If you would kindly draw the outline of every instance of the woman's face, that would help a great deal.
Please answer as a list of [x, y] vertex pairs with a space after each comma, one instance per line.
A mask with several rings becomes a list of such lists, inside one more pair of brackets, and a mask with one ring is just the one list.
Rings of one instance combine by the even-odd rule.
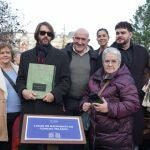
[[107, 33], [103, 30], [102, 30], [98, 32], [97, 38], [98, 44], [101, 46], [105, 46], [106, 48], [109, 40], [109, 37]]
[[105, 56], [103, 64], [105, 72], [109, 74], [116, 72], [119, 68], [120, 66], [120, 61], [118, 59], [117, 55], [112, 53], [107, 53]]
[[5, 48], [0, 49], [0, 64], [9, 64], [10, 63], [12, 59], [12, 55], [11, 50], [7, 47], [3, 47]]

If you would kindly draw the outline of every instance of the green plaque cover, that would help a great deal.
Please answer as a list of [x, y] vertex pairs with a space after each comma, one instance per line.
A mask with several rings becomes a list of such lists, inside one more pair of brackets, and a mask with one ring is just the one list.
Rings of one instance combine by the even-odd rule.
[[30, 63], [29, 66], [27, 81], [27, 89], [30, 90], [34, 91], [37, 95], [37, 99], [42, 99], [46, 93], [50, 92], [53, 88], [54, 87], [55, 73], [55, 67], [54, 65], [38, 64]]

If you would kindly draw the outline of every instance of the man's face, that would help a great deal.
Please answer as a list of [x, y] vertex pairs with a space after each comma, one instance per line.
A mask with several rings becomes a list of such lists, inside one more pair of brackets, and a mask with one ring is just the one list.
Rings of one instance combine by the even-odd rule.
[[89, 42], [89, 39], [87, 33], [83, 32], [78, 32], [74, 35], [73, 40], [73, 45], [75, 50], [79, 53], [81, 53], [86, 49]]
[[132, 32], [130, 32], [126, 29], [122, 28], [118, 28], [117, 30], [116, 28], [116, 43], [122, 46], [123, 46], [130, 43], [132, 36]]
[[48, 28], [47, 26], [43, 25], [42, 25], [40, 29], [38, 39], [38, 43], [42, 45], [49, 45], [49, 44], [52, 39], [51, 32]]

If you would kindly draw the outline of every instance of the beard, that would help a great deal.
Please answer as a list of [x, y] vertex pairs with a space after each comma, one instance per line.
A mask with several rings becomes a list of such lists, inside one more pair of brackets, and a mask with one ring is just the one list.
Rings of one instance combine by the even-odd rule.
[[46, 38], [40, 39], [39, 40], [39, 44], [46, 47], [50, 44], [50, 40], [49, 39], [45, 37]]
[[122, 48], [126, 46], [126, 43], [127, 45], [130, 41], [130, 39], [126, 39], [128, 40], [124, 40], [124, 41], [119, 43], [119, 42], [116, 41], [116, 42], [120, 48]]

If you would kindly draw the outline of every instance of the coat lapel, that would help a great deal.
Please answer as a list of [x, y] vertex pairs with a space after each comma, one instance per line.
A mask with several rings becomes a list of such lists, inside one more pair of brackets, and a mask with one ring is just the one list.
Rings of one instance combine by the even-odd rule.
[[49, 50], [49, 51], [45, 59], [45, 63], [48, 64], [52, 64], [56, 61], [53, 62], [54, 59], [56, 59], [53, 52], [54, 50], [52, 46]]
[[31, 54], [30, 52], [29, 58], [30, 62], [35, 63], [37, 63], [36, 50], [36, 48], [34, 48], [32, 52]]

